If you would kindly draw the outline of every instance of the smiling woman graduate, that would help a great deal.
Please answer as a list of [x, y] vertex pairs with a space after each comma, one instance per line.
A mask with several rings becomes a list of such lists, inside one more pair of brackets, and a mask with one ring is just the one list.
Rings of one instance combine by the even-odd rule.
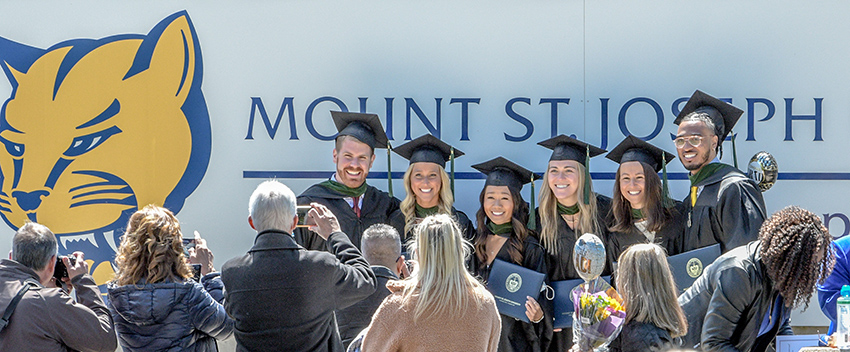
[[[613, 191], [612, 208], [607, 222], [610, 231], [606, 250], [610, 260], [615, 261], [629, 246], [640, 243], [655, 243], [666, 249], [668, 255], [678, 254], [677, 245], [684, 233], [684, 222], [682, 204], [669, 199], [666, 174], [666, 164], [675, 159], [674, 155], [640, 139], [630, 135], [605, 156], [620, 164], [616, 174], [616, 179]], [[657, 173], [664, 169], [663, 181]]]
[[[540, 177], [530, 171], [502, 157], [499, 157], [472, 167], [488, 176], [480, 196], [481, 207], [476, 214], [478, 229], [474, 242], [475, 252], [470, 261], [469, 267], [471, 272], [485, 282], [489, 279], [490, 270], [495, 259], [514, 264], [542, 273], [546, 273], [545, 253], [532, 232], [526, 227], [529, 217], [529, 205], [522, 199], [521, 190], [524, 185]], [[544, 312], [535, 297], [528, 297], [525, 303], [526, 315], [532, 323], [527, 323], [505, 315], [500, 314], [502, 325], [500, 342], [498, 350], [503, 352], [526, 351], [541, 351], [541, 337], [551, 334], [551, 324], [543, 324]]]
[[410, 161], [409, 167], [405, 173], [403, 181], [406, 192], [406, 197], [401, 203], [399, 209], [390, 215], [389, 222], [402, 236], [402, 242], [408, 239], [413, 230], [413, 226], [419, 223], [425, 217], [439, 213], [449, 214], [457, 221], [465, 239], [470, 240], [474, 234], [474, 229], [472, 223], [466, 214], [453, 207], [454, 198], [449, 177], [445, 170], [446, 162], [454, 162], [455, 158], [462, 156], [463, 152], [454, 148], [430, 134], [426, 134], [393, 149], [399, 155]]
[[[601, 154], [606, 151], [565, 135], [560, 135], [538, 143], [552, 151], [540, 192], [540, 205], [537, 212], [540, 219], [540, 241], [546, 252], [549, 280], [557, 281], [581, 278], [573, 263], [573, 248], [578, 238], [585, 233], [591, 233], [606, 241], [607, 229], [604, 225], [605, 217], [610, 207], [610, 198], [594, 193], [588, 169], [590, 158]], [[571, 328], [553, 333], [552, 342], [543, 346], [549, 351], [567, 351], [573, 345]], [[602, 275], [610, 274], [610, 268], [607, 262]], [[547, 314], [553, 313], [552, 307], [547, 307]], [[553, 318], [547, 317], [547, 322]]]

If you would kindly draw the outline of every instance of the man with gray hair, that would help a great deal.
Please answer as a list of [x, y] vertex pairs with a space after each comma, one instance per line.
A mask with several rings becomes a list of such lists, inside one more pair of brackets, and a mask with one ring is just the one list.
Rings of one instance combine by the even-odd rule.
[[361, 248], [365, 259], [371, 264], [371, 268], [377, 278], [377, 287], [375, 292], [361, 302], [341, 310], [336, 313], [341, 338], [346, 348], [359, 333], [369, 325], [372, 316], [384, 299], [391, 292], [385, 287], [388, 281], [408, 277], [409, 273], [404, 258], [401, 254], [402, 248], [398, 231], [392, 226], [385, 224], [375, 224], [366, 229], [361, 240]]
[[76, 290], [76, 303], [54, 280], [54, 270], [57, 266], [58, 244], [54, 234], [45, 226], [30, 222], [23, 225], [14, 235], [12, 251], [9, 259], [0, 260], [0, 328], [0, 351], [65, 351], [69, 350], [90, 351], [113, 351], [118, 347], [111, 316], [101, 297], [95, 281], [88, 273], [89, 267], [82, 252], [76, 252], [70, 257], [60, 257], [68, 274], [62, 279]]
[[266, 181], [259, 185], [250, 197], [248, 223], [257, 233], [253, 246], [246, 255], [228, 260], [222, 268], [221, 278], [225, 286], [225, 310], [235, 320], [237, 351], [344, 351], [334, 317], [334, 310], [345, 308], [374, 293], [376, 278], [368, 263], [340, 228], [337, 218], [323, 205], [312, 203], [305, 222], [311, 231], [316, 232], [326, 243], [326, 251], [307, 250], [296, 243], [292, 234], [298, 223], [294, 193], [286, 186], [276, 181]]

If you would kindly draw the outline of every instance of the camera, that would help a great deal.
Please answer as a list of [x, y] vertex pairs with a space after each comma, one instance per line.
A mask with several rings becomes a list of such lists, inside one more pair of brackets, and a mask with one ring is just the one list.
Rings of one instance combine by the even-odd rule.
[[66, 278], [70, 276], [69, 275], [66, 267], [62, 259], [63, 258], [67, 257], [72, 265], [75, 265], [76, 261], [76, 257], [70, 256], [57, 256], [57, 261], [55, 266], [54, 275], [53, 275], [60, 283], [62, 278]]
[[309, 205], [305, 205], [301, 206], [296, 206], [296, 214], [298, 217], [298, 223], [295, 225], [298, 227], [310, 227], [316, 224], [312, 221], [307, 222], [308, 216], [308, 212], [313, 208]]

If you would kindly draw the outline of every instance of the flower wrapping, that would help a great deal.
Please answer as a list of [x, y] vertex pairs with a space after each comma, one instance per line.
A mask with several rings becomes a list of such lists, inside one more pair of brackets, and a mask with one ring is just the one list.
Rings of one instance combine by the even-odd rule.
[[574, 343], [578, 344], [581, 352], [603, 352], [608, 350], [607, 346], [621, 331], [625, 321], [626, 313], [622, 305], [623, 300], [613, 287], [603, 280], [596, 278], [596, 279], [583, 283], [572, 290], [571, 294], [575, 307], [573, 327]]

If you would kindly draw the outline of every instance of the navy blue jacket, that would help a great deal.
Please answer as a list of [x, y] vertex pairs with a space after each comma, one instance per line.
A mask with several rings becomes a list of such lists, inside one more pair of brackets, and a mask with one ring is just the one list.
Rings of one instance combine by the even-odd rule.
[[[229, 318], [220, 302], [223, 286], [218, 273], [211, 273], [202, 278], [203, 285], [192, 280], [184, 282], [165, 282], [153, 284], [140, 283], [136, 285], [117, 286], [113, 284], [108, 285], [109, 308], [112, 314], [120, 343], [124, 351], [217, 351], [216, 339], [226, 339], [232, 335], [234, 324], [233, 320]], [[218, 301], [212, 297], [219, 297]]]

